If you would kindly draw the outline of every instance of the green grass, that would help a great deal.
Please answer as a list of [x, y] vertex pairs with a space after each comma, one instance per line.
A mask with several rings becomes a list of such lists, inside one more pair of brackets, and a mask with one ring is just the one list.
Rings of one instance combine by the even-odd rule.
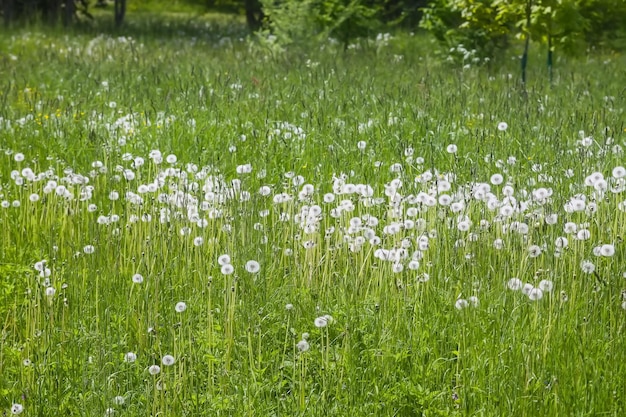
[[[213, 27], [196, 20], [160, 35], [139, 23], [120, 33], [98, 36], [85, 29], [71, 35], [43, 30], [4, 32], [0, 40], [0, 241], [0, 409], [8, 414], [16, 402], [28, 416], [82, 415], [167, 416], [264, 415], [621, 416], [626, 412], [626, 350], [624, 346], [626, 267], [624, 183], [612, 170], [623, 165], [625, 57], [593, 55], [576, 61], [558, 60], [551, 86], [539, 55], [533, 57], [526, 92], [519, 86], [517, 58], [486, 67], [457, 68], [433, 56], [429, 39], [401, 34], [384, 45], [364, 41], [348, 51], [330, 42], [320, 47], [279, 52], [247, 41], [240, 27]], [[534, 287], [554, 285], [537, 302], [506, 285], [513, 276]], [[590, 232], [588, 241], [563, 230], [568, 221]], [[224, 275], [219, 259], [228, 253], [235, 273]], [[614, 256], [594, 256], [594, 248], [613, 244]], [[442, 193], [450, 196], [455, 206], [428, 203]], [[248, 260], [258, 260], [261, 271], [249, 274], [244, 267]], [[570, 212], [564, 206], [585, 199], [585, 210]], [[485, 186], [496, 172], [504, 176], [504, 184]], [[587, 275], [580, 264], [589, 259], [596, 266]], [[314, 324], [327, 314], [333, 317], [324, 328]], [[166, 354], [176, 358], [172, 367], [160, 363]], [[568, 238], [567, 248], [557, 248], [558, 237]], [[162, 368], [156, 376], [147, 371], [156, 363]], [[595, 177], [592, 173], [603, 173], [608, 189]], [[538, 245], [542, 254], [533, 258], [532, 245]], [[128, 352], [136, 353], [136, 362], [125, 361]], [[132, 283], [134, 274], [142, 274], [143, 283]], [[504, 216], [508, 205], [522, 209]], [[176, 312], [178, 302], [186, 303], [186, 311]], [[508, 184], [515, 200], [505, 198]], [[47, 280], [36, 268], [50, 270]]]

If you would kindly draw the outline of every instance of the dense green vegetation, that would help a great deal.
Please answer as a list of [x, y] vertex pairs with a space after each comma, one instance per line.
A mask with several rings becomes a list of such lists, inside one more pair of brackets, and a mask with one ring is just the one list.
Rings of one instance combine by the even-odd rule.
[[552, 83], [543, 62], [544, 50], [531, 50], [527, 82], [522, 84], [518, 70], [522, 44], [490, 62], [470, 53], [459, 66], [453, 62], [460, 45], [448, 57], [433, 53], [435, 41], [423, 35], [383, 33], [360, 39], [321, 39], [306, 46], [275, 41], [269, 32], [257, 37], [226, 21], [171, 16], [158, 27], [150, 16], [130, 17], [118, 31], [99, 33], [98, 27], [7, 29], [0, 33], [0, 277], [0, 413], [39, 416], [381, 415], [386, 416], [620, 416], [626, 414], [625, 277], [626, 170], [624, 166], [626, 60], [616, 52], [598, 51], [575, 58], [556, 55]]

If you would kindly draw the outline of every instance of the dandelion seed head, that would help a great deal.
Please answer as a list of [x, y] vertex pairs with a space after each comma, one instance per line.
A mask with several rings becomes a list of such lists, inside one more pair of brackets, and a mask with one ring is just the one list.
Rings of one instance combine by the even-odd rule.
[[537, 245], [531, 245], [528, 249], [529, 256], [532, 258], [534, 258], [540, 256], [542, 252], [541, 248]]
[[532, 284], [528, 283], [527, 283], [522, 286], [521, 290], [524, 295], [529, 295], [529, 293], [533, 290], [534, 286]]
[[500, 174], [493, 174], [490, 179], [491, 184], [495, 185], [499, 185], [502, 184], [503, 180], [504, 180], [502, 175]]
[[586, 229], [582, 229], [577, 232], [576, 237], [579, 240], [586, 240], [590, 239], [591, 235], [590, 231]]
[[250, 273], [254, 274], [258, 273], [260, 269], [260, 265], [257, 261], [253, 260], [250, 260], [246, 262], [245, 267], [246, 271]]
[[583, 272], [589, 274], [591, 274], [595, 272], [595, 268], [596, 268], [594, 263], [588, 260], [583, 260], [580, 265]]
[[626, 177], [626, 168], [625, 168], [622, 166], [618, 166], [612, 169], [612, 176], [617, 179], [623, 178]]
[[24, 411], [24, 407], [20, 404], [18, 403], [13, 403], [11, 409], [11, 414], [15, 415], [19, 415], [20, 414]]
[[165, 366], [172, 366], [175, 362], [175, 358], [171, 355], [167, 354], [162, 357], [162, 364]]
[[234, 267], [230, 264], [223, 264], [220, 269], [222, 274], [225, 275], [231, 275], [234, 271]]
[[565, 248], [568, 246], [569, 242], [567, 238], [565, 237], [558, 237], [555, 241], [555, 246], [558, 248]]
[[310, 346], [306, 339], [301, 339], [296, 345], [297, 348], [299, 352], [305, 352], [309, 350], [310, 348]]
[[610, 244], [605, 244], [600, 247], [600, 255], [603, 256], [608, 257], [612, 257], [615, 253], [615, 249], [614, 245]]
[[323, 328], [327, 326], [328, 324], [328, 320], [326, 317], [322, 316], [321, 317], [317, 317], [314, 321], [314, 323], [315, 327], [319, 328]]
[[544, 292], [552, 292], [554, 285], [552, 281], [550, 280], [541, 280], [539, 284], [539, 289], [540, 289]]
[[528, 292], [528, 296], [531, 301], [535, 301], [539, 300], [543, 298], [543, 291], [539, 288], [533, 288]]
[[468, 296], [468, 301], [472, 307], [478, 307], [479, 305], [479, 300], [477, 296], [470, 296], [469, 298]]
[[523, 286], [523, 283], [520, 279], [516, 278], [511, 278], [507, 283], [507, 287], [512, 290], [516, 291], [521, 290]]

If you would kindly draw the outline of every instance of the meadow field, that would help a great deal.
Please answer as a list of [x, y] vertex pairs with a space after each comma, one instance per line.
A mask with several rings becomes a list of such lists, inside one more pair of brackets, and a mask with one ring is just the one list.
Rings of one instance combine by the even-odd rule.
[[540, 51], [531, 56], [527, 86], [520, 85], [518, 49], [486, 65], [459, 48], [466, 61], [458, 65], [434, 53], [434, 43], [423, 35], [383, 34], [345, 47], [331, 40], [317, 46], [285, 48], [248, 39], [236, 27], [193, 20], [152, 32], [130, 27], [122, 34], [35, 29], [0, 32], [0, 415], [61, 416], [626, 416], [626, 57], [594, 50], [568, 60], [558, 54], [551, 83]]

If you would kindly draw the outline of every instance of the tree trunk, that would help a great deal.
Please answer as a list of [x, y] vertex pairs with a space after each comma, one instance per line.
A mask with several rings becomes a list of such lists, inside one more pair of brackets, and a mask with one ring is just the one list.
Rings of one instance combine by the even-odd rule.
[[43, 20], [47, 23], [53, 25], [57, 23], [59, 14], [60, 4], [60, 0], [48, 0], [44, 5], [44, 9], [42, 10], [43, 16]]
[[524, 50], [521, 62], [522, 78], [522, 82], [525, 86], [526, 82], [526, 73], [528, 58], [530, 39], [531, 14], [532, 8], [532, 0], [528, 0], [526, 10], [526, 37], [525, 41]]
[[263, 12], [262, 7], [258, 0], [245, 0], [245, 10], [247, 23], [250, 30], [255, 31], [261, 28], [263, 21], [263, 19], [265, 16]]
[[2, 3], [2, 10], [3, 14], [4, 22], [6, 26], [9, 26], [14, 17], [14, 0], [3, 0]]
[[553, 79], [553, 57], [552, 42], [552, 38], [551, 34], [548, 34], [548, 47], [547, 60], [547, 64], [549, 76], [550, 85], [552, 85]]
[[68, 26], [72, 23], [75, 13], [75, 5], [74, 0], [65, 0], [64, 3], [64, 8], [62, 18], [62, 22], [64, 26]]
[[126, 0], [115, 0], [114, 7], [114, 18], [115, 26], [119, 28], [122, 24], [124, 20], [126, 9]]

